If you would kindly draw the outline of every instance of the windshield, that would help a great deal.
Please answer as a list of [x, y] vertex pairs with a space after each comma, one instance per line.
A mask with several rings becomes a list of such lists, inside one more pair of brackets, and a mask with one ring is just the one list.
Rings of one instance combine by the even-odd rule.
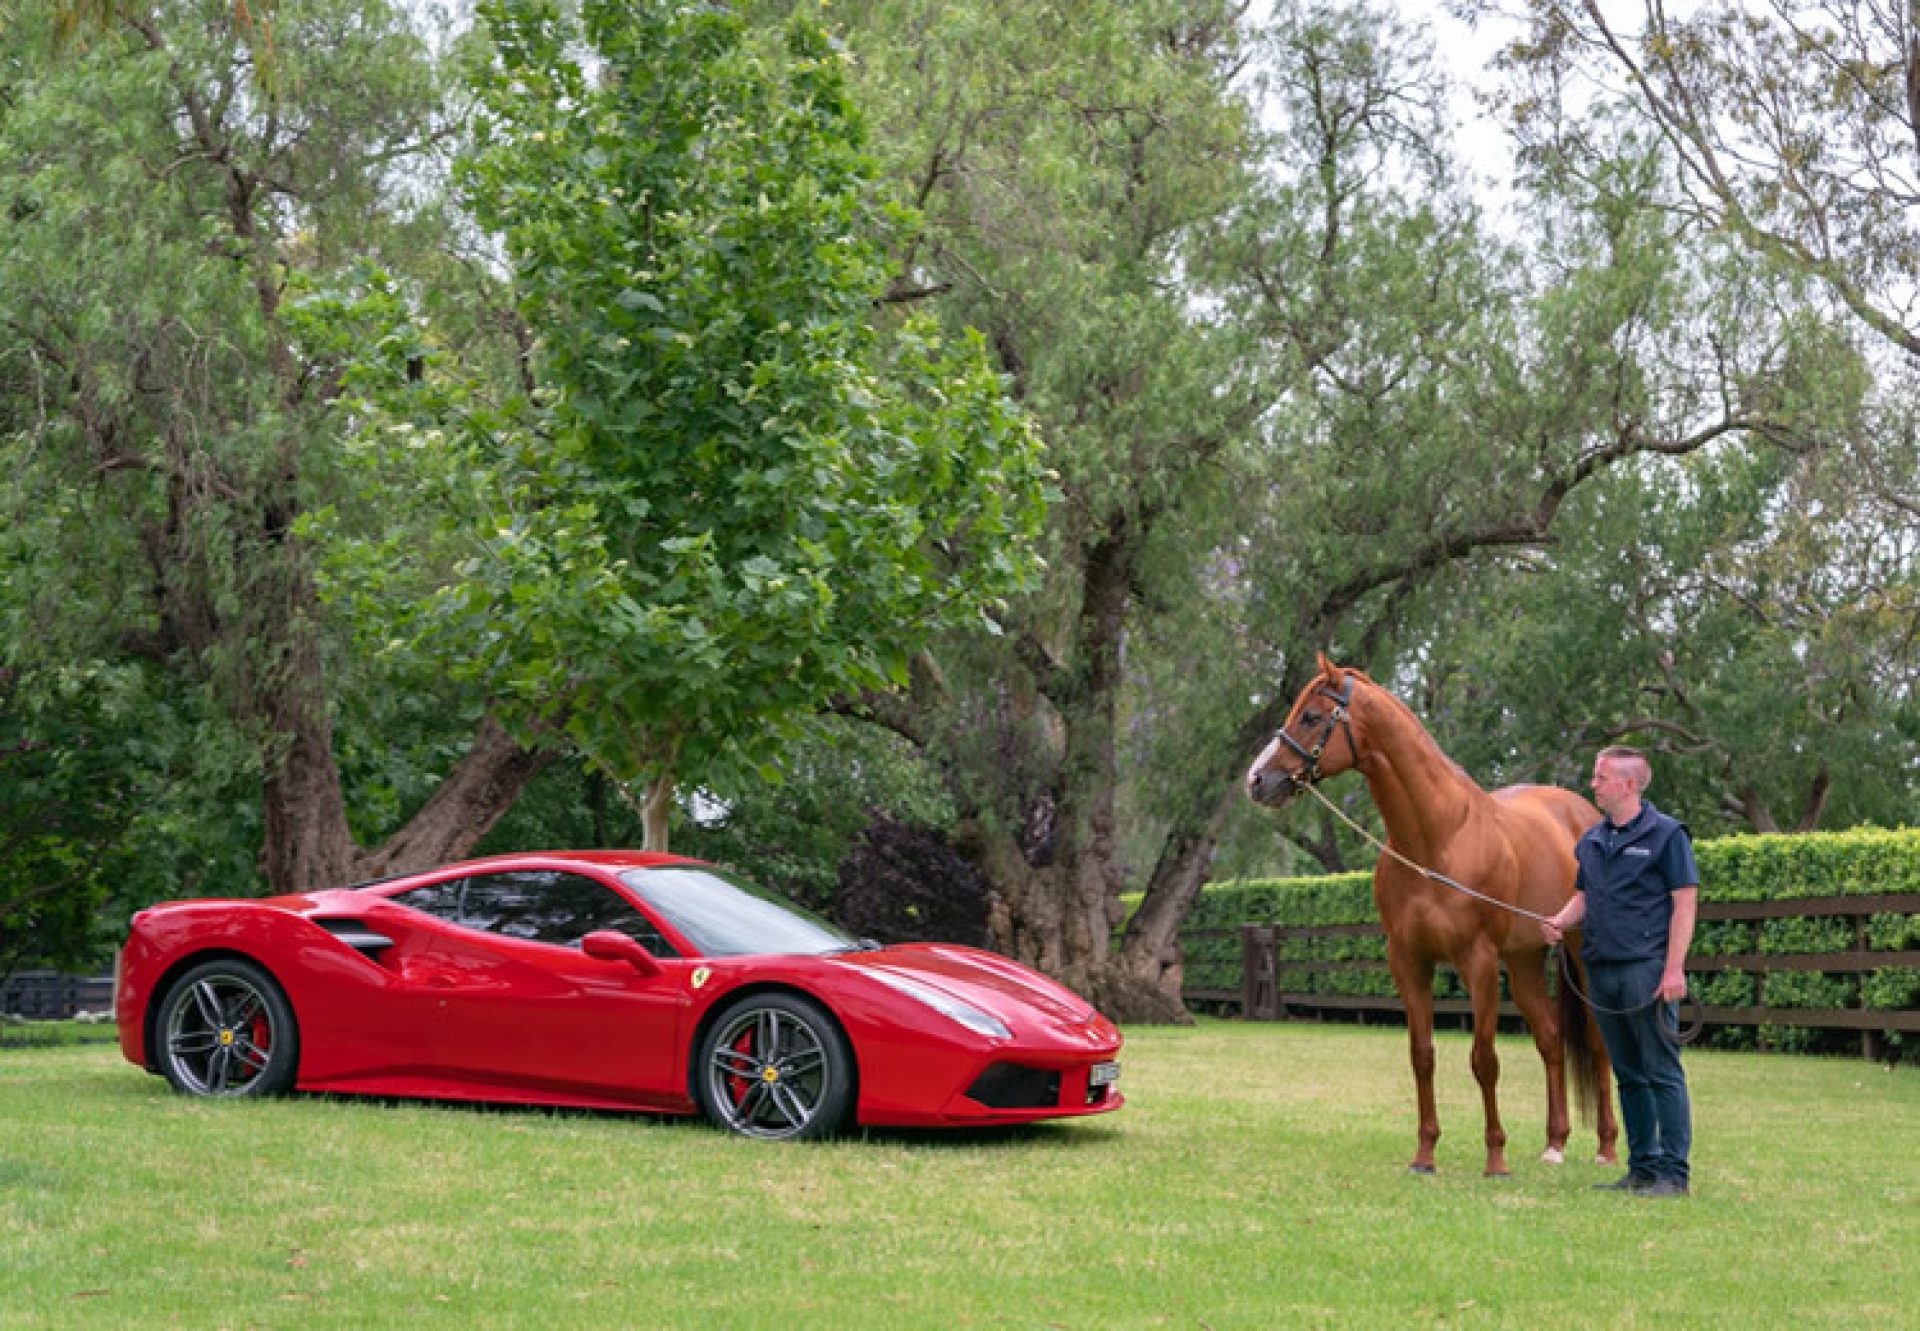
[[728, 880], [713, 869], [679, 866], [629, 870], [620, 877], [656, 914], [689, 941], [702, 954], [709, 957], [789, 953], [816, 954], [855, 948], [860, 944], [830, 924], [803, 911], [767, 890]]

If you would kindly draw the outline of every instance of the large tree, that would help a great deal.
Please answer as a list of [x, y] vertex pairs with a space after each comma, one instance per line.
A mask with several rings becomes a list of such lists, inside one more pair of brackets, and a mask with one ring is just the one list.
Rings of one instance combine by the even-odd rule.
[[1608, 106], [1623, 102], [1652, 131], [1676, 168], [1677, 193], [1671, 200], [1758, 250], [1816, 276], [1863, 325], [1909, 355], [1920, 354], [1920, 325], [1910, 300], [1920, 270], [1920, 225], [1920, 23], [1909, 0], [1769, 0], [1765, 5], [1712, 0], [1680, 10], [1649, 0], [1642, 5], [1604, 6], [1593, 0], [1528, 0], [1529, 33], [1510, 47], [1505, 62], [1520, 78], [1509, 100], [1525, 152], [1534, 159], [1590, 166], [1611, 156]]
[[864, 709], [922, 743], [950, 776], [961, 813], [962, 843], [993, 885], [995, 943], [1128, 1016], [1174, 1016], [1179, 1007], [1159, 989], [1134, 985], [1108, 954], [1124, 878], [1116, 798], [1128, 646], [1154, 542], [1243, 439], [1261, 404], [1234, 376], [1233, 327], [1195, 309], [1180, 269], [1244, 188], [1248, 107], [1230, 90], [1239, 39], [1232, 5], [868, 4], [838, 9], [892, 170], [927, 214], [926, 232], [898, 252], [894, 298], [932, 302], [953, 325], [980, 328], [1019, 398], [1044, 429], [1058, 490], [1046, 543], [1047, 583], [1001, 619], [1001, 637], [953, 644], [918, 670], [911, 698], [867, 699]]
[[[1550, 543], [1571, 495], [1637, 458], [1705, 451], [1793, 425], [1740, 386], [1791, 371], [1791, 347], [1760, 335], [1725, 340], [1688, 310], [1712, 285], [1677, 231], [1627, 206], [1649, 181], [1627, 160], [1607, 187], [1548, 210], [1535, 258], [1483, 230], [1446, 152], [1441, 97], [1413, 32], [1375, 11], [1284, 8], [1252, 46], [1228, 6], [1081, 7], [1046, 61], [1030, 55], [1058, 16], [1042, 4], [961, 20], [938, 6], [854, 5], [849, 27], [902, 178], [917, 184], [932, 225], [904, 257], [897, 285], [984, 329], [1046, 433], [1061, 477], [1044, 593], [1019, 605], [999, 642], [960, 645], [920, 674], [913, 701], [869, 700], [869, 713], [918, 738], [955, 779], [968, 845], [995, 889], [999, 945], [1056, 973], [1132, 1020], [1178, 1014], [1172, 939], [1241, 800], [1238, 778], [1321, 646], [1389, 668], [1411, 611], [1445, 570]], [[1121, 885], [1145, 889], [1115, 949]]]
[[[1761, 436], [1787, 449], [1757, 456], [1733, 452], [1619, 481], [1583, 507], [1575, 539], [1491, 588], [1497, 615], [1527, 627], [1477, 639], [1471, 621], [1436, 626], [1441, 658], [1413, 671], [1436, 705], [1458, 717], [1469, 749], [1510, 774], [1575, 779], [1575, 750], [1625, 738], [1670, 754], [1676, 779], [1667, 789], [1699, 817], [1763, 831], [1904, 815], [1911, 761], [1917, 611], [1912, 555], [1920, 534], [1920, 484], [1913, 449], [1911, 354], [1919, 347], [1908, 293], [1917, 272], [1912, 208], [1920, 175], [1920, 49], [1910, 5], [1802, 3], [1603, 6], [1583, 0], [1528, 3], [1529, 31], [1506, 51], [1504, 97], [1530, 193], [1548, 201], [1604, 200], [1623, 225], [1672, 229], [1689, 237], [1689, 263], [1717, 268], [1721, 295], [1689, 295], [1695, 321], [1709, 321], [1711, 353], [1771, 340], [1790, 375], [1730, 377], [1725, 396], [1764, 416]], [[1605, 608], [1600, 621], [1541, 613], [1564, 603]], [[1641, 183], [1629, 192], [1615, 187], [1629, 169]], [[1477, 680], [1457, 665], [1475, 659]]]
[[[832, 695], [906, 682], [908, 657], [935, 632], [972, 623], [1027, 578], [1040, 503], [1039, 450], [972, 336], [944, 337], [930, 319], [886, 309], [883, 240], [913, 226], [872, 177], [835, 49], [803, 18], [769, 31], [728, 10], [657, 3], [583, 3], [576, 20], [560, 5], [502, 0], [480, 6], [485, 40], [475, 147], [458, 164], [462, 192], [504, 248], [527, 336], [526, 394], [484, 415], [465, 409], [473, 397], [367, 358], [372, 394], [360, 431], [402, 469], [418, 458], [440, 519], [436, 544], [458, 558], [403, 632], [506, 705], [519, 725], [559, 727], [615, 784], [643, 786], [646, 845], [665, 849], [675, 790], [773, 766], [782, 737]], [[383, 536], [340, 567], [344, 585], [389, 586], [413, 565]]]
[[[1510, 780], [1577, 781], [1594, 747], [1633, 742], [1661, 754], [1659, 801], [1705, 834], [1719, 828], [1767, 832], [1904, 821], [1913, 807], [1920, 726], [1920, 529], [1881, 495], [1889, 484], [1911, 488], [1915, 480], [1912, 384], [1895, 381], [1837, 416], [1829, 434], [1810, 429], [1806, 451], [1731, 452], [1613, 479], [1577, 504], [1563, 541], [1453, 594], [1481, 608], [1476, 616], [1428, 617], [1407, 636], [1423, 648], [1406, 681], [1469, 767]], [[1863, 468], [1860, 441], [1871, 439], [1874, 463]], [[1859, 369], [1862, 360], [1849, 352], [1834, 359]]]
[[473, 843], [542, 760], [508, 738], [474, 699], [465, 700], [468, 743], [448, 753], [444, 716], [433, 746], [434, 786], [357, 839], [343, 782], [337, 725], [343, 712], [395, 694], [396, 679], [344, 668], [337, 626], [315, 597], [313, 549], [298, 527], [302, 512], [334, 490], [346, 465], [331, 418], [336, 376], [301, 345], [294, 328], [300, 301], [371, 255], [399, 270], [435, 262], [431, 157], [446, 128], [431, 53], [405, 9], [372, 0], [283, 0], [271, 20], [214, 0], [155, 5], [93, 5], [78, 36], [50, 8], [23, 9], [5, 29], [7, 95], [0, 119], [0, 181], [7, 221], [0, 261], [0, 326], [7, 330], [5, 433], [8, 517], [42, 536], [7, 582], [15, 614], [38, 629], [6, 644], [11, 666], [54, 671], [90, 661], [134, 663], [207, 695], [258, 790], [259, 873], [277, 887], [311, 886], [446, 857]]

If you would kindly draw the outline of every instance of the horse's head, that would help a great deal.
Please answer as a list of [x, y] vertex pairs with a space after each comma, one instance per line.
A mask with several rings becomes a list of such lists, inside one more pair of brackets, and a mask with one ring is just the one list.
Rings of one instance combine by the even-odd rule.
[[1323, 654], [1319, 655], [1319, 673], [1298, 693], [1281, 728], [1252, 764], [1247, 775], [1248, 796], [1258, 804], [1277, 807], [1319, 780], [1355, 767], [1358, 757], [1350, 716], [1355, 680], [1363, 677], [1356, 671], [1337, 667]]

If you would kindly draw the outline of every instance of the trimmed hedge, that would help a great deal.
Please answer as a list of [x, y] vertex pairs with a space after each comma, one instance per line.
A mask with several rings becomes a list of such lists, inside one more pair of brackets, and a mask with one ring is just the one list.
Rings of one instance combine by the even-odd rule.
[[[1920, 892], [1920, 829], [1859, 828], [1836, 833], [1728, 837], [1696, 844], [1704, 900], [1722, 902]], [[1327, 876], [1235, 881], [1209, 885], [1191, 910], [1180, 935], [1188, 990], [1237, 989], [1241, 981], [1240, 925], [1249, 923], [1299, 927], [1377, 923], [1368, 871]], [[1765, 977], [1765, 1004], [1774, 1007], [1906, 1010], [1920, 1006], [1920, 969], [1888, 966], [1859, 976], [1777, 971]], [[1694, 957], [1846, 952], [1856, 944], [1853, 920], [1837, 917], [1758, 921], [1702, 921], [1695, 934]], [[1373, 934], [1283, 940], [1278, 961], [1379, 961], [1380, 965], [1315, 972], [1281, 972], [1283, 992], [1390, 996], [1394, 991], [1384, 964], [1384, 937]], [[1728, 971], [1694, 976], [1694, 996], [1707, 1007], [1755, 1005], [1756, 974]], [[1882, 913], [1865, 921], [1869, 950], [1890, 952], [1920, 948], [1920, 915]], [[1825, 1033], [1798, 1028], [1732, 1029], [1715, 1032], [1716, 1044], [1751, 1044], [1757, 1036], [1770, 1046], [1812, 1048]], [[1443, 966], [1435, 990], [1440, 997], [1463, 996], [1457, 977]]]

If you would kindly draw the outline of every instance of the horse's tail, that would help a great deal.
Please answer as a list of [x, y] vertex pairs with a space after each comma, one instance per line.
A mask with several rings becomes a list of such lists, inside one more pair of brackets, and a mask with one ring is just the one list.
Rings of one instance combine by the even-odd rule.
[[1569, 939], [1561, 944], [1558, 981], [1558, 1006], [1564, 1063], [1570, 1073], [1574, 1097], [1584, 1121], [1592, 1122], [1600, 1112], [1600, 1077], [1594, 1054], [1593, 1016], [1573, 978], [1578, 965]]

